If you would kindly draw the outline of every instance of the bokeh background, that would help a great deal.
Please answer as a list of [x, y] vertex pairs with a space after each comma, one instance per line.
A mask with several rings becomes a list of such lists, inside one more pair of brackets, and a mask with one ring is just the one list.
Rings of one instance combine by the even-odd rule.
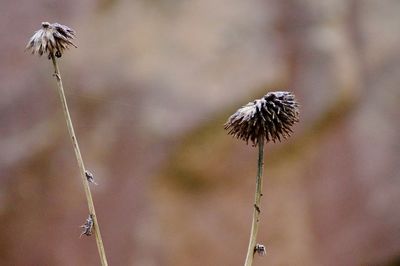
[[200, 265], [243, 265], [250, 229], [256, 169], [257, 149], [226, 135], [223, 125], [228, 116], [242, 105], [273, 90], [289, 90], [294, 92], [301, 104], [301, 119], [291, 139], [280, 144], [268, 144], [266, 148], [264, 193], [259, 241], [267, 246], [267, 256], [256, 258], [255, 265], [400, 265], [400, 89], [400, 2], [396, 0], [306, 0], [101, 0], [96, 1], [2, 0], [0, 6], [0, 265], [100, 265], [94, 238], [78, 237], [88, 213], [77, 165], [65, 125], [50, 61], [23, 52], [27, 41], [42, 21], [57, 22], [68, 25], [77, 31], [77, 49], [68, 50], [60, 62], [66, 91], [86, 167], [95, 174], [98, 185], [91, 187], [110, 265]]

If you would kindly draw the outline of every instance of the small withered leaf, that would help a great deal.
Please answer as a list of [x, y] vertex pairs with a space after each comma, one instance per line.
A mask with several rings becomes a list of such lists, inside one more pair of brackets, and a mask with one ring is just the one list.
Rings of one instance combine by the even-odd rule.
[[92, 183], [96, 185], [98, 184], [95, 182], [93, 172], [92, 174], [89, 170], [85, 170], [85, 174], [86, 178], [89, 183]]
[[260, 244], [256, 244], [255, 248], [254, 249], [254, 253], [256, 253], [261, 256], [265, 256], [266, 254], [266, 247], [264, 245]]
[[299, 105], [294, 96], [291, 92], [279, 91], [275, 92], [270, 92], [260, 99], [255, 100], [238, 109], [234, 114], [233, 113], [223, 127], [232, 135], [247, 142], [251, 141], [255, 147], [257, 146], [260, 138], [264, 138], [267, 142], [271, 141], [275, 142], [289, 137], [292, 132], [292, 126], [299, 121]]
[[81, 226], [79, 227], [83, 228], [83, 230], [80, 236], [86, 235], [87, 236], [91, 236], [93, 232], [92, 230], [93, 230], [94, 223], [91, 213], [87, 219], [86, 219], [85, 223]]

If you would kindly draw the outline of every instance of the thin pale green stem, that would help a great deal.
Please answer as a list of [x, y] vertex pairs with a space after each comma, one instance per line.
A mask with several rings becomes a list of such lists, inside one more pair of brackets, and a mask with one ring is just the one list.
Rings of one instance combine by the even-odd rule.
[[88, 181], [85, 174], [85, 169], [84, 164], [78, 144], [78, 142], [74, 130], [67, 103], [63, 87], [61, 76], [55, 55], [51, 53], [51, 57], [55, 71], [54, 75], [57, 82], [57, 86], [63, 109], [68, 130], [73, 146], [78, 164], [88, 205], [88, 208], [93, 220], [94, 224], [94, 231], [99, 254], [101, 263], [102, 266], [108, 266], [104, 247], [100, 232], [100, 228], [98, 223], [94, 205]]
[[259, 152], [258, 155], [258, 169], [257, 173], [256, 182], [255, 199], [253, 209], [253, 217], [251, 230], [249, 243], [245, 262], [244, 266], [250, 266], [252, 265], [255, 252], [256, 243], [261, 211], [260, 210], [260, 204], [262, 195], [263, 177], [264, 153], [264, 138], [260, 137], [258, 141]]

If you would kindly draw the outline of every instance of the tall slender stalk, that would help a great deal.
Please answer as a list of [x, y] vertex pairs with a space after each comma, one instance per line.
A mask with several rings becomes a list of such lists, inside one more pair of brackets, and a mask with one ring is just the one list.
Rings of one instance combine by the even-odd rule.
[[88, 181], [85, 174], [85, 169], [84, 164], [78, 144], [78, 142], [74, 130], [67, 103], [63, 87], [61, 76], [57, 62], [54, 53], [50, 53], [53, 64], [55, 71], [55, 77], [57, 82], [57, 86], [63, 109], [68, 130], [73, 146], [78, 164], [86, 197], [90, 214], [93, 220], [94, 226], [94, 231], [99, 254], [101, 263], [102, 266], [108, 266], [108, 264], [103, 243], [101, 236], [100, 229], [97, 219], [96, 213]]
[[251, 266], [253, 262], [255, 251], [256, 244], [261, 212], [260, 209], [260, 204], [262, 195], [263, 177], [264, 153], [264, 137], [260, 135], [258, 142], [259, 151], [258, 156], [258, 169], [256, 179], [255, 201], [254, 202], [253, 217], [251, 230], [249, 243], [245, 262], [244, 266]]
[[266, 255], [265, 246], [261, 244], [256, 244], [258, 230], [260, 219], [260, 203], [262, 195], [262, 182], [264, 154], [264, 143], [280, 141], [289, 137], [292, 131], [291, 127], [299, 121], [299, 113], [298, 104], [292, 92], [280, 91], [269, 92], [260, 99], [257, 99], [239, 108], [234, 114], [229, 117], [227, 122], [224, 124], [224, 128], [232, 135], [244, 141], [248, 144], [249, 140], [253, 142], [253, 146], [259, 146], [258, 167], [256, 182], [255, 200], [253, 214], [253, 218], [248, 249], [244, 266], [251, 266], [255, 252], [261, 255]]

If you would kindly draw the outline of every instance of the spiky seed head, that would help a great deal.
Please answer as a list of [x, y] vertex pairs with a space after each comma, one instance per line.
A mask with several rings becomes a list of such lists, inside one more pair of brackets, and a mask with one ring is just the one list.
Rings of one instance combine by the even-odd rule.
[[51, 57], [51, 54], [53, 54], [57, 57], [61, 57], [65, 49], [69, 48], [70, 44], [76, 48], [76, 45], [72, 41], [75, 37], [75, 31], [67, 26], [56, 23], [42, 22], [42, 28], [36, 31], [30, 39], [26, 47], [26, 50], [30, 50], [32, 54], [37, 54], [40, 56], [47, 53], [49, 58]]
[[275, 92], [269, 92], [263, 97], [247, 104], [239, 109], [232, 115], [231, 115], [226, 123], [225, 122], [224, 128], [230, 132], [227, 133], [247, 142], [248, 144], [249, 140], [253, 143], [253, 146], [257, 146], [260, 137], [266, 139], [266, 142], [279, 140], [288, 138], [292, 132], [292, 126], [299, 121], [299, 105], [294, 96], [291, 92], [279, 91]]

